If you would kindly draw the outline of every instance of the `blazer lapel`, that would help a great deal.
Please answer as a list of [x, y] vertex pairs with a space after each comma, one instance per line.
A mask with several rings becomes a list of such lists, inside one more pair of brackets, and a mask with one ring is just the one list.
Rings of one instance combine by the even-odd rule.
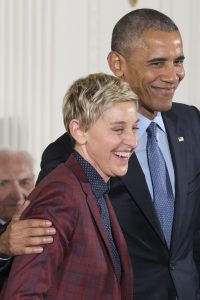
[[73, 166], [73, 171], [79, 180], [86, 197], [86, 201], [88, 205], [88, 207], [91, 213], [93, 220], [96, 225], [96, 226], [108, 252], [108, 253], [115, 272], [114, 262], [113, 264], [113, 259], [109, 243], [106, 232], [105, 231], [103, 223], [98, 207], [96, 200], [86, 176], [82, 168], [78, 162], [73, 155], [67, 160], [67, 163], [68, 167]]
[[94, 222], [96, 225], [102, 239], [105, 245], [112, 263], [113, 265], [114, 270], [115, 270], [114, 266], [113, 259], [109, 243], [108, 239], [103, 223], [98, 207], [96, 200], [93, 194], [89, 183], [85, 183], [83, 184], [82, 185], [83, 191], [85, 192], [86, 196], [86, 200], [90, 211], [93, 218]]
[[[132, 292], [133, 285], [133, 281], [132, 266], [126, 243], [123, 234], [116, 216], [112, 206], [109, 198], [107, 197], [106, 196], [106, 201], [109, 213], [112, 231], [113, 233], [113, 237], [117, 248], [121, 263], [122, 270], [121, 287], [122, 287], [123, 299], [127, 299], [132, 298], [133, 290]], [[113, 263], [113, 267], [116, 274], [117, 279], [118, 278], [114, 265], [114, 261]]]

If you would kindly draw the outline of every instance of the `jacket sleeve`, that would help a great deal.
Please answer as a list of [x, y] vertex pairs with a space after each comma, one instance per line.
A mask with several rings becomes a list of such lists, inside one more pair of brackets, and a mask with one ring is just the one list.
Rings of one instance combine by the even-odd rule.
[[1, 299], [12, 300], [25, 300], [32, 299], [37, 300], [46, 299], [47, 294], [51, 297], [51, 293], [56, 293], [55, 288], [58, 288], [58, 285], [54, 286], [55, 283], [59, 274], [59, 270], [63, 263], [74, 229], [76, 226], [78, 215], [77, 205], [75, 200], [72, 202], [68, 201], [67, 194], [72, 194], [69, 186], [61, 182], [44, 186], [37, 191], [37, 187], [30, 196], [31, 204], [23, 217], [28, 218], [39, 218], [44, 217], [50, 219], [56, 229], [57, 233], [52, 244], [44, 246], [44, 251], [40, 254], [35, 254], [16, 256], [13, 260], [13, 262], [8, 280], [3, 289]]
[[[0, 253], [0, 274], [7, 275], [9, 272], [11, 265], [12, 261], [12, 257], [5, 254]], [[3, 225], [0, 225], [0, 235], [4, 233], [9, 223], [7, 223]]]

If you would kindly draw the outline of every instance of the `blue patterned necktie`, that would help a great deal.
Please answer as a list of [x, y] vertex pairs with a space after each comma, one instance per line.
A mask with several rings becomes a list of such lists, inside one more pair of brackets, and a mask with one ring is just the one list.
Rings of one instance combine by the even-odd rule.
[[121, 279], [121, 264], [119, 255], [116, 247], [114, 242], [111, 228], [110, 219], [108, 209], [104, 198], [103, 196], [99, 198], [98, 197], [97, 202], [98, 204], [100, 209], [100, 213], [102, 218], [104, 227], [107, 234], [108, 240], [110, 245], [111, 253], [112, 251], [113, 260], [115, 265], [115, 269], [117, 273], [119, 280]]
[[152, 182], [153, 190], [153, 200], [155, 209], [168, 247], [170, 249], [171, 235], [173, 221], [174, 209], [174, 197], [170, 180], [168, 172], [164, 158], [162, 153], [159, 147], [158, 142], [156, 136], [157, 124], [152, 121], [147, 129], [148, 138], [147, 136], [147, 155], [150, 173]]

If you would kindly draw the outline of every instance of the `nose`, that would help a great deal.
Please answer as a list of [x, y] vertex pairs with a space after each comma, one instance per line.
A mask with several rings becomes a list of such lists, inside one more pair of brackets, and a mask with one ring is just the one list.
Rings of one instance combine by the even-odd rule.
[[24, 195], [23, 190], [20, 186], [18, 182], [14, 182], [12, 188], [12, 195], [13, 199], [15, 199], [17, 201], [22, 201], [23, 203], [24, 199]]
[[138, 137], [136, 129], [135, 131], [133, 131], [132, 130], [127, 132], [126, 133], [124, 137], [124, 143], [132, 149], [135, 149], [137, 147], [138, 141]]
[[183, 66], [177, 66], [173, 64], [170, 64], [165, 67], [161, 76], [161, 80], [172, 84], [179, 82], [183, 79], [184, 75], [184, 70]]

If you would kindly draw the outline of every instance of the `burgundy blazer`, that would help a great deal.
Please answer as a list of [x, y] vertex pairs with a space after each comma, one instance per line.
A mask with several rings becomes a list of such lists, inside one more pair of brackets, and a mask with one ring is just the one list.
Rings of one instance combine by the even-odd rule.
[[57, 231], [54, 242], [44, 247], [43, 253], [39, 254], [19, 256], [14, 259], [9, 278], [1, 299], [8, 300], [30, 299], [67, 300], [127, 300], [132, 299], [133, 292], [132, 288], [133, 284], [131, 264], [129, 258], [128, 252], [124, 238], [112, 207], [108, 199], [106, 199], [110, 216], [113, 233], [120, 256], [122, 267], [122, 277], [120, 283], [116, 275], [109, 245], [97, 204], [89, 183], [82, 168], [75, 158], [72, 155], [66, 162], [60, 165], [43, 180], [34, 190], [29, 197], [31, 204], [23, 218], [39, 218], [51, 220]]

